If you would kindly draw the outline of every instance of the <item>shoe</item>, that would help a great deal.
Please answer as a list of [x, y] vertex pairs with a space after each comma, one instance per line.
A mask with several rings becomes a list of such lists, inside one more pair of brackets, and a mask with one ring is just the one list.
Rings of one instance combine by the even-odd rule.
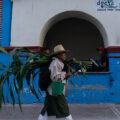
[[67, 116], [65, 120], [73, 120], [72, 116], [70, 115], [68, 116]]

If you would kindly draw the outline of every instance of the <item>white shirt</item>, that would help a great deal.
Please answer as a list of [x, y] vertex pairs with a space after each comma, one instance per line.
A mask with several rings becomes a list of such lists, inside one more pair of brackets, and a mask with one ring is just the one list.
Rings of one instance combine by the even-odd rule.
[[[62, 61], [55, 57], [53, 57], [53, 59], [49, 67], [50, 73], [50, 77], [52, 81], [61, 81], [62, 83], [66, 83], [65, 76], [66, 72], [62, 71], [64, 67], [64, 63]], [[51, 96], [52, 94], [51, 84], [48, 88], [48, 91]], [[65, 86], [64, 88], [63, 95], [65, 92]]]

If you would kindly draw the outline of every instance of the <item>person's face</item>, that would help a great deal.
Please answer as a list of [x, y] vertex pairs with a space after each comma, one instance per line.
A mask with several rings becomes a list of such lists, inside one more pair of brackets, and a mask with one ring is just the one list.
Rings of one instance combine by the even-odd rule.
[[50, 50], [49, 49], [45, 49], [47, 50], [44, 50], [45, 55], [46, 54], [50, 54]]
[[62, 60], [63, 62], [66, 58], [66, 53], [62, 53], [58, 55], [58, 58]]
[[103, 51], [99, 51], [99, 53], [102, 57], [103, 54]]

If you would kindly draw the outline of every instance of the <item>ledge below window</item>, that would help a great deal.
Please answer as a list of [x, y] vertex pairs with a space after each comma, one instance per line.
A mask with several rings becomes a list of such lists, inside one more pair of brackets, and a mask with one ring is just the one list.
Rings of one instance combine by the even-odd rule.
[[[110, 72], [85, 72], [85, 74], [110, 74]], [[79, 74], [82, 74], [80, 71]]]

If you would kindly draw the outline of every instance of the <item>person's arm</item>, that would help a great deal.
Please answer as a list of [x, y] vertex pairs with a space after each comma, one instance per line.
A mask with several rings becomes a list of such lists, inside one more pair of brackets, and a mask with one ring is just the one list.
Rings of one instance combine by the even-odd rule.
[[104, 64], [100, 64], [100, 68], [101, 67], [105, 68], [106, 66], [106, 62], [102, 63]]
[[104, 62], [104, 63], [99, 65], [99, 70], [102, 71], [106, 68], [106, 62]]
[[59, 70], [57, 66], [58, 65], [52, 65], [49, 69], [51, 74], [50, 75], [51, 80], [56, 81], [64, 80], [66, 76], [66, 72], [59, 72]]
[[101, 58], [101, 62], [100, 67], [105, 68], [106, 66], [107, 58], [108, 57], [104, 56]]
[[59, 81], [64, 80], [68, 78], [72, 75], [71, 73], [67, 73], [63, 71], [59, 72], [59, 71], [56, 65], [53, 66], [49, 68], [50, 70], [51, 75], [50, 76], [51, 80], [55, 81]]
[[67, 79], [73, 75], [69, 72], [70, 73], [66, 73], [65, 76], [66, 80]]

